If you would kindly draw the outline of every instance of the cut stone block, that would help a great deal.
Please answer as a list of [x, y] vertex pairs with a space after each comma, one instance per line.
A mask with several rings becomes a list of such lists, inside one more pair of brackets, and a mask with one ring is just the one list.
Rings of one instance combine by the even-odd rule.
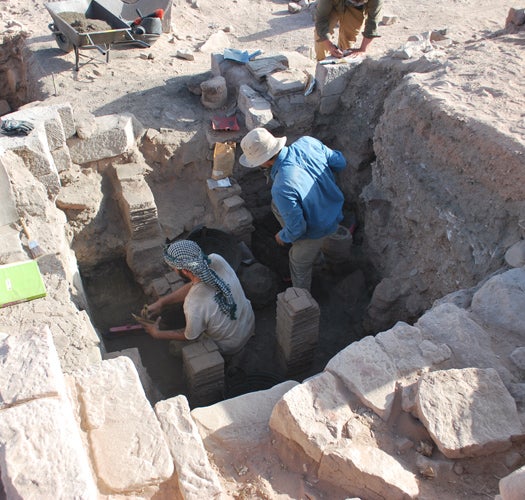
[[279, 71], [283, 71], [289, 68], [288, 58], [283, 55], [272, 55], [274, 56], [260, 57], [248, 62], [246, 66], [252, 75], [258, 80], [262, 80], [274, 73]]
[[155, 404], [155, 411], [160, 422], [174, 461], [180, 490], [184, 499], [191, 500], [200, 500], [204, 498], [219, 498], [222, 493], [222, 488], [218, 478], [209, 461], [207, 453], [195, 423], [192, 418], [187, 400], [183, 395], [172, 398]]
[[[325, 372], [311, 378], [288, 391], [276, 404], [272, 412], [269, 424], [271, 429], [286, 438], [298, 444], [308, 456], [317, 462], [321, 460], [323, 453], [332, 446], [337, 446], [342, 436], [342, 429], [354, 415], [348, 403], [350, 394], [346, 388], [331, 373]], [[328, 407], [330, 411], [326, 411]]]
[[93, 499], [99, 497], [95, 482], [91, 472], [88, 456], [80, 438], [80, 431], [74, 418], [72, 409], [66, 400], [55, 398], [45, 398], [31, 401], [0, 411], [0, 462], [2, 466], [0, 471], [6, 497], [10, 499], [77, 498]]
[[238, 451], [240, 447], [246, 447], [257, 446], [262, 440], [268, 436], [269, 429], [268, 425], [272, 410], [279, 399], [289, 390], [298, 383], [294, 381], [286, 381], [267, 390], [258, 391], [226, 400], [204, 408], [196, 408], [191, 411], [191, 415], [198, 427], [201, 437], [207, 444], [207, 449], [217, 447], [222, 450], [227, 449]]
[[260, 94], [254, 90], [249, 86], [244, 84], [239, 87], [238, 100], [237, 102], [240, 110], [244, 114], [246, 126], [249, 130], [267, 125], [273, 118], [271, 103]]
[[303, 92], [305, 89], [306, 80], [307, 78], [304, 72], [296, 69], [291, 69], [274, 73], [267, 78], [269, 94], [273, 96], [278, 96], [290, 93], [299, 92]]
[[72, 161], [79, 165], [117, 156], [129, 151], [135, 146], [135, 139], [133, 125], [133, 118], [129, 115], [106, 115], [95, 118], [96, 130], [89, 138], [81, 139], [77, 137], [73, 137], [68, 140], [68, 144]]
[[384, 499], [397, 500], [416, 499], [419, 493], [419, 488], [415, 475], [407, 470], [395, 459], [380, 449], [368, 446], [358, 446], [352, 444], [330, 450], [322, 457], [318, 473], [319, 479], [327, 481], [344, 489], [352, 495], [373, 500], [380, 500]]
[[492, 369], [465, 368], [461, 370], [455, 369], [438, 371], [425, 374], [419, 379], [416, 400], [418, 416], [429, 432], [441, 452], [448, 458], [459, 458], [481, 456], [506, 450], [511, 447], [511, 436], [522, 434], [521, 424], [514, 399], [507, 390], [496, 371]]
[[104, 361], [99, 365], [72, 374], [76, 381], [84, 429], [87, 434], [94, 467], [99, 481], [112, 492], [121, 492], [137, 490], [147, 485], [165, 481], [172, 475], [174, 468], [170, 453], [159, 423], [147, 399], [132, 361], [126, 357], [121, 357]]
[[350, 345], [330, 360], [325, 369], [337, 376], [360, 398], [363, 403], [372, 409], [386, 421], [389, 417], [392, 407], [396, 382], [398, 378], [398, 372], [390, 357], [384, 351], [374, 337], [369, 336]]
[[65, 383], [60, 364], [49, 327], [45, 326], [14, 336], [7, 336], [4, 340], [0, 340], [0, 395], [0, 409], [37, 398], [62, 396], [66, 394]]

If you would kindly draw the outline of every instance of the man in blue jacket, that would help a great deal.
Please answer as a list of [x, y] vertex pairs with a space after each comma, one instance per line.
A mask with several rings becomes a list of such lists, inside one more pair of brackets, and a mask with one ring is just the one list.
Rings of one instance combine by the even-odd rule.
[[272, 197], [272, 209], [283, 228], [274, 236], [279, 245], [292, 244], [289, 253], [290, 271], [293, 286], [310, 290], [313, 265], [320, 251], [324, 238], [334, 233], [343, 217], [342, 210], [344, 199], [343, 194], [336, 184], [334, 173], [343, 170], [346, 166], [346, 161], [341, 152], [329, 148], [317, 139], [306, 136], [300, 138], [289, 146], [285, 146], [287, 137], [276, 138], [265, 128], [256, 128], [248, 133], [241, 141], [242, 154], [239, 163], [248, 168], [259, 167], [269, 174], [273, 182], [271, 191]]

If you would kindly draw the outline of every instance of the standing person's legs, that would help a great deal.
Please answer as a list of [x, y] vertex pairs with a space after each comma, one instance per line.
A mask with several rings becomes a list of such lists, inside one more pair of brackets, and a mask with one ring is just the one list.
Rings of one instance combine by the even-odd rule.
[[293, 243], [289, 253], [289, 261], [292, 283], [294, 287], [307, 289], [309, 292], [311, 287], [313, 265], [320, 251], [323, 242], [323, 238], [317, 239], [306, 239], [298, 240]]
[[[326, 50], [321, 42], [317, 42], [319, 36], [314, 28], [314, 48], [317, 62], [325, 59], [326, 55]], [[339, 14], [335, 11], [330, 15], [329, 28], [329, 34], [333, 34], [334, 29], [339, 21]]]
[[341, 50], [346, 50], [352, 47], [354, 42], [356, 41], [364, 21], [364, 14], [362, 10], [351, 8], [347, 8], [341, 15], [340, 19], [338, 41], [338, 45]]
[[[299, 288], [304, 288], [310, 291], [313, 265], [320, 251], [324, 238], [318, 239], [304, 239], [295, 241], [289, 251], [289, 266], [291, 275], [292, 285]], [[285, 224], [274, 202], [272, 200], [271, 207], [273, 213], [283, 228]]]

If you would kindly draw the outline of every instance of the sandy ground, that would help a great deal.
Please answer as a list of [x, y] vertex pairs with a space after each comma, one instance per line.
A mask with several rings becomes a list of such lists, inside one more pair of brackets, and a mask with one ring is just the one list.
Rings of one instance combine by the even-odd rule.
[[[28, 43], [40, 64], [42, 74], [37, 86], [42, 95], [55, 95], [72, 103], [75, 109], [83, 109], [99, 115], [125, 111], [132, 112], [148, 127], [172, 127], [182, 120], [193, 121], [199, 119], [198, 111], [194, 110], [195, 96], [188, 91], [187, 82], [210, 70], [210, 49], [201, 49], [210, 36], [222, 30], [227, 30], [226, 37], [231, 47], [249, 51], [262, 50], [265, 55], [287, 51], [299, 51], [305, 55], [312, 53], [314, 3], [295, 14], [289, 13], [285, 0], [231, 0], [220, 5], [211, 0], [178, 0], [173, 3], [171, 19], [172, 32], [164, 34], [148, 48], [127, 45], [114, 48], [110, 51], [109, 64], [97, 50], [81, 50], [80, 71], [74, 71], [75, 53], [64, 54], [58, 47], [48, 27], [52, 19], [43, 2], [38, 0], [0, 0], [0, 29], [16, 31], [23, 28], [30, 34]], [[380, 58], [402, 47], [410, 36], [444, 28], [451, 43], [444, 53], [445, 60], [443, 84], [448, 89], [447, 98], [460, 103], [469, 114], [489, 112], [492, 117], [500, 118], [508, 114], [519, 114], [523, 106], [523, 51], [518, 41], [493, 36], [504, 27], [509, 8], [524, 8], [511, 0], [457, 0], [453, 1], [417, 0], [386, 0], [383, 15], [397, 16], [397, 23], [380, 27], [381, 37], [375, 40], [368, 51], [369, 57]], [[177, 57], [177, 51], [190, 51], [194, 57], [193, 62]], [[518, 122], [523, 126], [523, 116]]]
[[[230, 0], [219, 4], [213, 0], [177, 0], [173, 5], [171, 24], [173, 32], [164, 34], [149, 48], [128, 46], [111, 50], [109, 62], [96, 50], [81, 50], [80, 71], [74, 71], [74, 54], [60, 52], [48, 28], [51, 18], [42, 1], [30, 0], [0, 0], [0, 30], [26, 30], [29, 34], [28, 45], [39, 62], [43, 78], [36, 84], [42, 97], [53, 96], [69, 101], [77, 112], [88, 111], [96, 115], [131, 112], [147, 127], [172, 127], [185, 121], [194, 122], [203, 118], [196, 96], [188, 91], [188, 82], [197, 81], [210, 70], [210, 53], [199, 50], [212, 34], [225, 29], [231, 47], [249, 51], [261, 50], [268, 55], [291, 50], [310, 55], [313, 37], [313, 5], [295, 14], [288, 13], [288, 4], [283, 0]], [[444, 95], [468, 116], [489, 120], [504, 132], [524, 138], [525, 120], [523, 41], [501, 34], [509, 8], [524, 8], [511, 0], [386, 0], [384, 14], [399, 18], [394, 24], [381, 27], [381, 37], [370, 46], [368, 57], [381, 58], [403, 46], [409, 36], [445, 28], [452, 45], [444, 51], [442, 77], [434, 83], [445, 89]], [[227, 488], [239, 498], [327, 498], [313, 487], [308, 491], [300, 491], [308, 482], [308, 477], [297, 474], [293, 479], [267, 449], [247, 457], [222, 457], [223, 477], [234, 477]], [[471, 498], [487, 498], [493, 493], [495, 479], [489, 484], [472, 484], [462, 491], [472, 491]], [[246, 478], [235, 477], [234, 467], [247, 464], [250, 472]], [[177, 57], [177, 51], [190, 51], [194, 56], [193, 62]], [[279, 482], [289, 484], [279, 492], [274, 489]]]

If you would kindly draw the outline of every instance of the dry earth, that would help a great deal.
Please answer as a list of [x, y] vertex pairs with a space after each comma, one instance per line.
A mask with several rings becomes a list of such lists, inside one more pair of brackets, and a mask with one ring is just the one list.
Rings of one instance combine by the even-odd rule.
[[[112, 50], [108, 64], [96, 50], [81, 51], [80, 71], [74, 71], [74, 55], [60, 52], [48, 28], [51, 18], [42, 1], [28, 0], [0, 0], [0, 30], [26, 30], [29, 34], [27, 42], [38, 63], [32, 70], [42, 77], [34, 82], [35, 98], [43, 99], [50, 96], [70, 102], [77, 113], [87, 111], [98, 115], [132, 111], [145, 127], [180, 128], [204, 119], [198, 97], [189, 92], [188, 83], [202, 81], [210, 68], [210, 54], [199, 50], [212, 34], [226, 28], [231, 47], [251, 51], [259, 49], [268, 54], [296, 50], [309, 55], [313, 37], [313, 6], [291, 15], [284, 0], [234, 0], [218, 3], [212, 0], [175, 1], [172, 10], [172, 33], [163, 35], [148, 49], [129, 46]], [[489, 121], [502, 132], [523, 137], [525, 130], [525, 99], [523, 89], [523, 43], [502, 33], [509, 7], [524, 8], [510, 0], [386, 0], [384, 14], [398, 16], [397, 23], [381, 27], [381, 37], [372, 44], [368, 57], [379, 58], [402, 46], [409, 36], [445, 27], [453, 46], [444, 53], [445, 64], [434, 85], [439, 85], [443, 95], [471, 117]], [[249, 456], [233, 455], [216, 457], [216, 463], [222, 466], [221, 475], [228, 482], [227, 490], [238, 498], [326, 498], [314, 484], [308, 484], [308, 474], [293, 474], [283, 469], [267, 445]], [[490, 498], [497, 480], [487, 477], [476, 484], [464, 485], [455, 492], [453, 483], [448, 494], [442, 494], [439, 498], [455, 498], [471, 490], [470, 498]], [[194, 62], [177, 58], [177, 50], [191, 50], [195, 56]], [[238, 485], [240, 472], [245, 466], [249, 476], [242, 478], [243, 486]], [[479, 467], [479, 478], [483, 478], [483, 464], [471, 463], [472, 467]], [[340, 498], [334, 491], [332, 498]]]
[[[194, 122], [201, 117], [197, 98], [188, 91], [186, 84], [192, 74], [198, 82], [210, 68], [210, 54], [199, 50], [212, 34], [226, 28], [231, 47], [250, 51], [261, 50], [266, 54], [297, 50], [310, 55], [313, 37], [313, 4], [296, 14], [289, 14], [285, 0], [232, 0], [218, 4], [211, 0], [178, 0], [173, 3], [171, 19], [172, 33], [163, 35], [149, 49], [131, 46], [111, 50], [109, 65], [97, 50], [82, 50], [80, 60], [81, 68], [78, 73], [74, 71], [74, 53], [64, 54], [58, 48], [47, 26], [52, 20], [43, 2], [35, 0], [0, 0], [0, 29], [19, 31], [21, 25], [29, 34], [28, 45], [37, 57], [41, 79], [35, 83], [35, 97], [57, 96], [72, 103], [75, 110], [87, 110], [96, 115], [108, 114], [125, 111], [133, 112], [146, 127], [180, 127], [182, 122]], [[524, 96], [519, 84], [513, 87], [507, 83], [523, 81], [523, 47], [502, 37], [493, 38], [504, 26], [509, 7], [523, 8], [512, 0], [455, 0], [451, 1], [415, 0], [385, 0], [384, 15], [397, 16], [397, 23], [381, 27], [381, 35], [368, 50], [369, 57], [380, 58], [401, 47], [409, 36], [438, 29], [446, 29], [455, 49], [444, 69], [443, 85], [449, 89], [448, 98], [462, 104], [467, 115], [489, 114], [505, 130], [505, 116], [522, 113]], [[175, 56], [179, 50], [191, 50], [196, 58], [190, 62]]]

